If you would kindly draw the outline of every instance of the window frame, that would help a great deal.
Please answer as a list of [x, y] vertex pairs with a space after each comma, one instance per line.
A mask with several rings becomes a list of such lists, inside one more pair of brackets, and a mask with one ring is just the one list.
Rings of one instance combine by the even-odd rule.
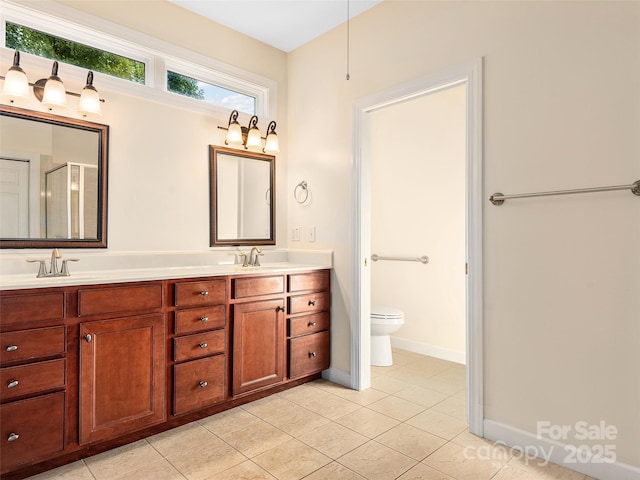
[[[40, 5], [38, 10], [1, 1], [2, 7], [0, 14], [2, 40], [0, 53], [3, 65], [10, 65], [14, 50], [5, 47], [7, 21], [145, 63], [145, 83], [141, 84], [94, 71], [95, 79], [94, 84], [99, 91], [114, 91], [181, 108], [203, 113], [215, 114], [222, 117], [227, 117], [232, 109], [167, 91], [167, 71], [171, 71], [250, 96], [255, 98], [255, 115], [264, 118], [275, 118], [277, 107], [277, 82], [273, 80], [138, 32], [59, 4]], [[39, 75], [46, 78], [50, 71], [52, 60], [21, 52], [21, 64], [33, 83]], [[85, 83], [87, 69], [60, 62], [60, 75], [68, 89], [79, 91]]]

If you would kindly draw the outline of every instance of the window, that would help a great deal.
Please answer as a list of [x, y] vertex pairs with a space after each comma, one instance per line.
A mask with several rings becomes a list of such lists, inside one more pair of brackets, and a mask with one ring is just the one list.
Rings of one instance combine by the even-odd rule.
[[277, 103], [277, 82], [267, 78], [138, 32], [133, 32], [114, 24], [79, 13], [55, 2], [47, 7], [46, 12], [3, 2], [0, 12], [0, 29], [4, 28], [4, 46], [8, 49], [20, 51], [33, 56], [25, 55], [22, 59], [23, 63], [36, 65], [41, 74], [45, 64], [37, 58], [55, 60], [77, 68], [64, 69], [64, 79], [74, 77], [77, 83], [84, 80], [87, 69], [103, 75], [95, 84], [100, 92], [104, 88], [195, 111], [225, 116], [232, 110], [262, 117], [274, 117]]
[[254, 114], [256, 101], [254, 97], [215, 85], [201, 81], [185, 75], [170, 71], [167, 71], [167, 91], [190, 97], [233, 110], [236, 110], [250, 114]]
[[69, 40], [48, 34], [43, 32], [10, 22], [6, 22], [5, 35], [5, 44], [8, 48], [50, 59], [85, 68], [135, 82], [145, 84], [145, 64], [141, 62]]

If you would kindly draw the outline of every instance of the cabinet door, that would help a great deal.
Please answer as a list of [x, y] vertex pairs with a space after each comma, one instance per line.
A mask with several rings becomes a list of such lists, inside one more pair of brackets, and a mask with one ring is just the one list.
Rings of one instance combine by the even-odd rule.
[[80, 444], [116, 437], [161, 422], [166, 418], [164, 402], [165, 394], [164, 314], [153, 314], [111, 320], [87, 322], [80, 324]]
[[284, 360], [285, 337], [284, 324], [284, 300], [269, 300], [235, 305], [233, 324], [233, 381], [232, 394], [236, 395], [259, 389], [263, 387], [283, 382], [285, 369]]

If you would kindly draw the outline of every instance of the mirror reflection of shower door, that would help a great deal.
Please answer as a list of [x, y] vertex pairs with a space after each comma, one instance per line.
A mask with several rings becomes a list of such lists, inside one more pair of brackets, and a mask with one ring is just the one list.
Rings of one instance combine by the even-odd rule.
[[95, 221], [97, 209], [96, 196], [98, 176], [96, 166], [69, 162], [46, 172], [46, 238], [63, 238], [76, 239], [97, 238], [97, 221]]

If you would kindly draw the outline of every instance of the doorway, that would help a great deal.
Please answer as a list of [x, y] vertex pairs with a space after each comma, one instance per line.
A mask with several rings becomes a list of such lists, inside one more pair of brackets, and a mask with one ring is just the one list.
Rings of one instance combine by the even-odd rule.
[[462, 65], [400, 85], [358, 101], [354, 106], [354, 188], [353, 215], [354, 221], [353, 266], [352, 341], [351, 376], [352, 388], [359, 390], [369, 388], [371, 384], [370, 359], [371, 254], [371, 217], [371, 203], [372, 113], [389, 106], [460, 86], [466, 86], [465, 182], [466, 186], [465, 215], [466, 293], [465, 322], [466, 328], [467, 390], [467, 415], [470, 432], [482, 437], [483, 431], [482, 351], [482, 123], [482, 64], [480, 60]]

